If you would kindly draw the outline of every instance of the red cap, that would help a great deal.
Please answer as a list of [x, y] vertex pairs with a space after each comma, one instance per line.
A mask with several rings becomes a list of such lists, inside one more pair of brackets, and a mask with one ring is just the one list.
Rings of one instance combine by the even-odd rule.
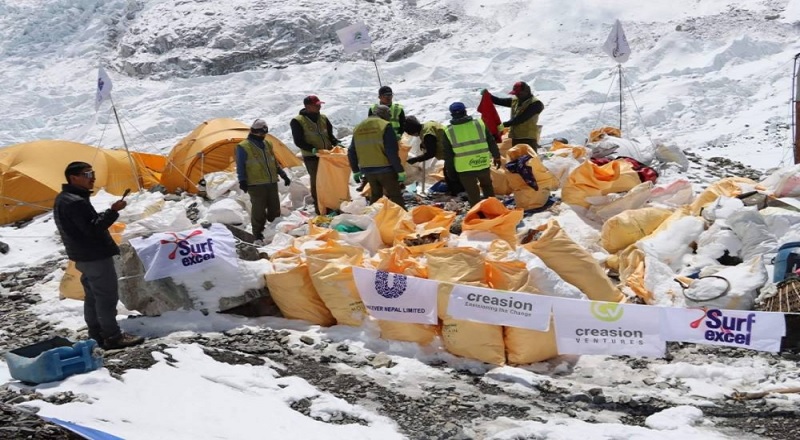
[[512, 91], [508, 92], [511, 95], [517, 95], [526, 88], [527, 84], [525, 82], [519, 81], [514, 84]]
[[320, 104], [324, 104], [324, 102], [319, 99], [316, 95], [310, 95], [306, 97], [305, 97], [303, 103], [304, 101], [304, 106], [305, 105], [314, 104], [312, 105]]

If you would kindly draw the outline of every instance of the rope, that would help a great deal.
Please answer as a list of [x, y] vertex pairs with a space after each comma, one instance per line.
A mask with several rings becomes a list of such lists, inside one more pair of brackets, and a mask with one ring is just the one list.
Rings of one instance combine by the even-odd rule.
[[596, 119], [592, 126], [589, 129], [589, 131], [594, 130], [598, 125], [603, 113], [606, 101], [607, 101], [609, 96], [610, 96], [611, 90], [614, 84], [614, 80], [617, 76], [617, 70], [615, 67], [610, 83], [609, 88], [604, 98], [603, 103]]
[[683, 293], [684, 297], [692, 301], [699, 302], [706, 302], [714, 300], [722, 297], [726, 295], [729, 291], [731, 287], [730, 281], [723, 277], [716, 275], [707, 275], [709, 276], [699, 277], [697, 281], [708, 278], [714, 278], [721, 279], [726, 282], [726, 287], [723, 292], [716, 296], [709, 298], [694, 298], [688, 295], [686, 291], [689, 286], [677, 279], [674, 280], [679, 283], [683, 289]]
[[[655, 151], [655, 144], [646, 125], [642, 116], [640, 108], [636, 102], [629, 83], [624, 80], [624, 76], [622, 73], [622, 69], [620, 69], [620, 77], [627, 89], [632, 101], [634, 105], [635, 110], [641, 124], [646, 135], [650, 141], [652, 147]], [[637, 146], [636, 150], [641, 156], [641, 151]]]

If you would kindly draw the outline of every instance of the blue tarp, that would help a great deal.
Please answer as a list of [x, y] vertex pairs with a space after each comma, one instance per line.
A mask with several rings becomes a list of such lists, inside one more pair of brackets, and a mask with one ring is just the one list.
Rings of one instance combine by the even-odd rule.
[[46, 421], [56, 424], [64, 428], [89, 440], [124, 440], [123, 438], [112, 435], [95, 429], [86, 427], [70, 422], [62, 420], [56, 418], [42, 417]]

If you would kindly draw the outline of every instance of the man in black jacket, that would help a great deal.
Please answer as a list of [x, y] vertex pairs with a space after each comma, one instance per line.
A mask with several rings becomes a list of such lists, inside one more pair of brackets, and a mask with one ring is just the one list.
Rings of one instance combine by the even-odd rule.
[[144, 338], [122, 332], [116, 320], [116, 309], [119, 298], [118, 293], [118, 281], [112, 257], [120, 253], [119, 248], [112, 238], [108, 229], [119, 217], [119, 211], [128, 204], [123, 200], [115, 201], [109, 209], [98, 214], [90, 202], [90, 196], [95, 180], [95, 173], [90, 164], [83, 162], [72, 162], [66, 167], [65, 176], [68, 183], [62, 186], [62, 191], [55, 200], [54, 219], [65, 246], [68, 257], [76, 263], [76, 267], [81, 273], [81, 283], [85, 291], [84, 308], [84, 318], [88, 327], [89, 337], [96, 340], [103, 349], [115, 349], [128, 347], [142, 343]]

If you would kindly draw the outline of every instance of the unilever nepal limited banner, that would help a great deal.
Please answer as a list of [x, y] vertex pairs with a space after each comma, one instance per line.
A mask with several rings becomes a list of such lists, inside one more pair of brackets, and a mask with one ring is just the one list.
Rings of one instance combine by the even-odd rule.
[[360, 296], [369, 314], [378, 319], [421, 324], [437, 324], [437, 282], [425, 279], [356, 267], [352, 267], [354, 279]]
[[785, 320], [783, 314], [779, 313], [757, 312], [748, 310], [725, 310], [713, 308], [693, 308], [689, 309], [669, 308], [662, 308], [662, 333], [666, 340], [736, 347], [772, 352], [779, 352], [781, 344], [781, 338], [786, 335]]
[[549, 326], [552, 307], [551, 297], [523, 292], [516, 292], [502, 291], [465, 285], [455, 285], [449, 299], [447, 314], [454, 318], [491, 324], [517, 327], [540, 331], [547, 331]]
[[553, 309], [558, 350], [559, 354], [597, 354], [663, 357], [666, 350], [666, 344], [662, 336], [659, 322], [661, 317], [659, 308], [651, 306], [557, 298], [553, 298]]
[[238, 260], [235, 247], [235, 240], [232, 234], [225, 226], [216, 223], [207, 228], [200, 227], [195, 229], [178, 232], [155, 233], [148, 237], [131, 239], [130, 243], [143, 263], [146, 271], [144, 280], [149, 281], [177, 275], [200, 271], [215, 267], [228, 267], [238, 271]]

